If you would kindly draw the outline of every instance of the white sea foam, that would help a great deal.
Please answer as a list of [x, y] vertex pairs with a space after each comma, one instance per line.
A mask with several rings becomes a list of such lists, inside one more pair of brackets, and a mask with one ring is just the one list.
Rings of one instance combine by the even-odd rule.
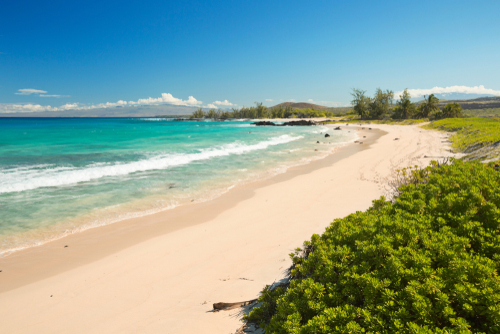
[[262, 150], [271, 146], [283, 144], [303, 138], [302, 136], [295, 136], [283, 135], [254, 144], [233, 143], [207, 149], [200, 149], [197, 153], [183, 154], [159, 154], [146, 159], [125, 163], [105, 164], [101, 163], [88, 165], [81, 168], [66, 166], [45, 166], [45, 168], [36, 167], [29, 169], [25, 167], [4, 169], [0, 170], [0, 193], [5, 193], [18, 192], [35, 189], [43, 187], [52, 187], [63, 186], [82, 182], [86, 182], [105, 177], [121, 176], [137, 172], [162, 169], [170, 167], [188, 164], [192, 162], [230, 155], [234, 154], [238, 155], [257, 150]]
[[169, 121], [173, 119], [174, 118], [140, 118], [140, 120], [145, 121]]

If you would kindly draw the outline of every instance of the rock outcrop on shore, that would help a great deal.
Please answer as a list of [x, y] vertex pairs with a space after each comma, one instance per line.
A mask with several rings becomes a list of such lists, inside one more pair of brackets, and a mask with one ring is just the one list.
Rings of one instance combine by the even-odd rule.
[[297, 120], [299, 121], [294, 121], [286, 122], [282, 124], [276, 124], [272, 122], [268, 121], [261, 121], [253, 123], [251, 124], [258, 126], [312, 126], [317, 125], [317, 123], [313, 121], [309, 120]]
[[269, 121], [258, 121], [260, 122], [253, 123], [251, 124], [258, 126], [276, 126], [278, 125], [274, 123]]

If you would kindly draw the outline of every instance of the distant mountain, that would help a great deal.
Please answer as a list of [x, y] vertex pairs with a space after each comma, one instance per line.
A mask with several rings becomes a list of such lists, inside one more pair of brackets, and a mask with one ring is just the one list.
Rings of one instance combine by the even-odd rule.
[[[439, 106], [442, 107], [446, 104], [451, 103], [459, 103], [463, 110], [478, 109], [489, 109], [500, 108], [500, 96], [484, 96], [480, 97], [471, 99], [440, 99]], [[415, 102], [418, 104], [423, 102], [423, 100], [419, 100], [421, 101]], [[464, 94], [467, 96], [474, 95], [472, 94]]]
[[[494, 97], [493, 95], [479, 94], [475, 94], [455, 93], [449, 93], [445, 94], [434, 94], [438, 99], [443, 100], [467, 100], [479, 98], [490, 97]], [[419, 98], [414, 98], [411, 100], [415, 101], [419, 101], [423, 100], [423, 97], [417, 97]]]
[[142, 106], [134, 106], [105, 108], [100, 108], [85, 110], [72, 110], [52, 111], [40, 112], [18, 113], [0, 113], [0, 117], [153, 117], [159, 115], [170, 116], [191, 115], [197, 108], [193, 107], [168, 105], [167, 105], [146, 105]]
[[329, 107], [303, 102], [284, 102], [277, 105], [270, 107], [271, 109], [274, 108], [282, 106], [285, 107], [291, 107], [294, 109], [310, 109], [325, 110], [329, 109]]

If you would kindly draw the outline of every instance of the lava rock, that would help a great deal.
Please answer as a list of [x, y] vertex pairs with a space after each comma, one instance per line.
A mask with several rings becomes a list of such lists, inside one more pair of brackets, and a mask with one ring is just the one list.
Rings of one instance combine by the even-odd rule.
[[259, 121], [261, 122], [252, 123], [253, 125], [260, 126], [276, 126], [276, 124], [272, 122], [268, 121]]
[[308, 120], [300, 120], [298, 121], [292, 121], [283, 123], [283, 126], [309, 126], [316, 125], [316, 123], [312, 121]]

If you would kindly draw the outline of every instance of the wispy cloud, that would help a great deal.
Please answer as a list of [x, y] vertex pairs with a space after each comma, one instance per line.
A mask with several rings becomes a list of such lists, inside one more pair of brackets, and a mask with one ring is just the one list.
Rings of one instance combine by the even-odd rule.
[[216, 105], [209, 103], [211, 104], [207, 104], [206, 106], [203, 107], [206, 108], [215, 109], [218, 107]]
[[[428, 89], [408, 89], [408, 91], [413, 98], [421, 97], [425, 95], [436, 94], [458, 93], [469, 94], [492, 95], [500, 96], [500, 90], [487, 89], [483, 85], [470, 87], [464, 86], [435, 87]], [[394, 94], [397, 99], [404, 91], [399, 91]]]
[[54, 95], [45, 94], [41, 94], [38, 96], [43, 97], [57, 97], [55, 98], [69, 97], [69, 95], [58, 95], [52, 94]]
[[20, 89], [14, 94], [19, 95], [36, 95], [42, 97], [54, 97], [58, 98], [65, 97], [69, 97], [69, 95], [45, 94], [48, 92], [46, 91], [37, 89], [33, 89], [29, 88], [31, 89]]
[[43, 94], [47, 93], [47, 91], [35, 89], [20, 89], [14, 94], [21, 95], [29, 95], [34, 94], [38, 95], [39, 94]]
[[273, 102], [273, 99], [265, 99], [265, 101], [269, 102]]

